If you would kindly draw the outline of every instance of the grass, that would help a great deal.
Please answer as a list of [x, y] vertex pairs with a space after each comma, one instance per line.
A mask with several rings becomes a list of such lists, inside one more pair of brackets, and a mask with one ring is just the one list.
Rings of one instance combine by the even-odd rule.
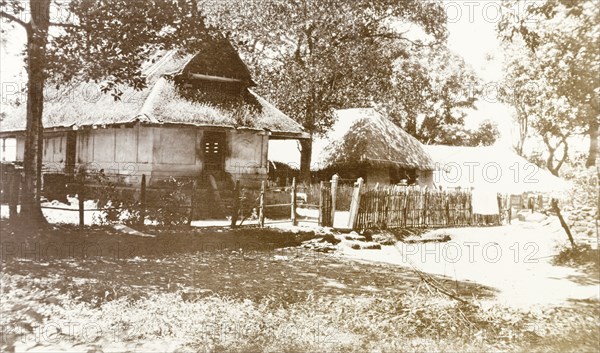
[[[54, 350], [65, 347], [82, 352], [95, 347], [105, 350], [247, 352], [340, 352], [523, 351], [598, 351], [598, 318], [600, 314], [597, 302], [578, 303], [570, 308], [555, 308], [526, 313], [495, 306], [483, 309], [478, 303], [481, 298], [493, 298], [493, 290], [470, 283], [457, 283], [459, 295], [471, 304], [460, 303], [440, 294], [408, 269], [380, 264], [363, 264], [297, 248], [298, 235], [258, 229], [245, 229], [234, 231], [194, 231], [179, 229], [157, 232], [157, 238], [141, 238], [124, 235], [105, 228], [90, 228], [80, 234], [75, 227], [61, 226], [38, 233], [25, 234], [0, 222], [2, 235], [1, 322], [3, 329], [2, 351], [37, 349]], [[43, 257], [43, 249], [70, 243], [96, 244], [107, 251], [88, 257], [83, 250]], [[6, 251], [14, 244], [25, 244], [30, 251], [6, 256]], [[115, 257], [115, 247], [132, 246]], [[84, 250], [84, 244], [72, 247]]]

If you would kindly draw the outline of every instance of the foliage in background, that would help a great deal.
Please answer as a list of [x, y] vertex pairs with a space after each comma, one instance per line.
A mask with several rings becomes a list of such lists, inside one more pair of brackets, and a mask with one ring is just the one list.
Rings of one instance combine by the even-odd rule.
[[[335, 109], [372, 106], [377, 103], [394, 98], [410, 108], [421, 104], [419, 95], [400, 95], [400, 90], [410, 85], [400, 74], [396, 75], [396, 61], [400, 58], [417, 64], [417, 59], [429, 44], [444, 42], [447, 35], [445, 11], [440, 1], [416, 1], [368, 0], [350, 1], [262, 0], [249, 2], [241, 0], [230, 1], [206, 0], [204, 4], [208, 19], [226, 30], [235, 41], [255, 75], [259, 84], [257, 90], [297, 121], [312, 135], [325, 133], [333, 123], [333, 113]], [[312, 148], [311, 141], [301, 141], [301, 175], [304, 180], [308, 180]], [[409, 32], [411, 24], [423, 32], [422, 38], [414, 39]], [[418, 77], [418, 83], [428, 85], [428, 77]]]
[[445, 45], [437, 44], [436, 45], [416, 47], [411, 54], [398, 57], [395, 61], [392, 79], [392, 88], [386, 95], [379, 97], [380, 104], [395, 122], [420, 141], [426, 144], [436, 144], [469, 146], [490, 145], [494, 143], [499, 134], [496, 126], [490, 121], [484, 121], [476, 130], [465, 128], [466, 109], [475, 109], [475, 104], [481, 92], [481, 82], [471, 67], [458, 55], [450, 51]]
[[504, 99], [516, 107], [522, 133], [519, 151], [528, 135], [528, 127], [540, 135], [547, 148], [546, 166], [555, 176], [568, 158], [568, 145], [567, 138], [572, 135], [588, 135], [590, 142], [586, 166], [594, 166], [598, 157], [598, 139], [600, 111], [600, 44], [597, 39], [600, 35], [600, 8], [595, 0], [572, 1], [568, 0], [547, 0], [542, 2], [533, 2], [525, 5], [517, 1], [508, 1], [503, 4], [506, 10], [498, 26], [499, 34], [506, 46], [506, 77]]
[[563, 169], [563, 177], [572, 183], [572, 187], [564, 197], [562, 203], [569, 216], [569, 220], [572, 233], [579, 235], [586, 235], [581, 240], [593, 243], [591, 237], [596, 237], [596, 243], [600, 243], [600, 166], [585, 168], [587, 156], [583, 154], [571, 156], [568, 162]]
[[569, 163], [566, 164], [563, 173], [563, 177], [574, 184], [571, 190], [571, 196], [569, 200], [573, 207], [580, 207], [586, 205], [597, 209], [599, 199], [598, 196], [598, 180], [600, 177], [600, 169], [597, 167], [586, 168], [585, 166], [587, 155], [575, 154], [569, 159]]

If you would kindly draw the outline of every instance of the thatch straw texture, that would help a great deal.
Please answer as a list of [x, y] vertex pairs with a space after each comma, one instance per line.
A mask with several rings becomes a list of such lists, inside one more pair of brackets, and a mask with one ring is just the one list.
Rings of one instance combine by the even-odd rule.
[[375, 110], [370, 108], [337, 110], [337, 120], [324, 143], [324, 148], [318, 155], [319, 168], [324, 169], [332, 166], [349, 165], [357, 165], [365, 163], [372, 165], [395, 165], [405, 169], [434, 170], [434, 164], [420, 142]]
[[514, 194], [520, 194], [526, 192], [563, 192], [571, 187], [570, 183], [553, 175], [547, 170], [534, 165], [505, 146], [467, 147], [463, 146], [427, 145], [424, 149], [430, 154], [436, 165], [435, 176], [436, 184], [446, 187], [472, 188]]
[[[117, 100], [110, 94], [102, 93], [101, 84], [90, 82], [64, 85], [59, 88], [48, 86], [45, 92], [43, 122], [44, 128], [97, 126], [135, 122], [158, 124], [183, 124], [199, 126], [219, 126], [273, 131], [291, 133], [302, 133], [302, 127], [271, 104], [247, 88], [254, 84], [246, 67], [228, 41], [222, 39], [195, 55], [183, 54], [173, 51], [165, 52], [158, 56], [151, 58], [143, 68], [143, 72], [146, 77], [147, 87], [139, 91], [129, 87], [121, 87], [122, 96]], [[0, 132], [13, 131], [21, 131], [25, 129], [26, 106], [22, 103], [19, 107], [2, 106], [4, 116], [0, 124]], [[238, 80], [240, 83], [224, 84], [207, 82], [198, 86], [198, 81], [191, 87], [186, 83], [192, 73]]]

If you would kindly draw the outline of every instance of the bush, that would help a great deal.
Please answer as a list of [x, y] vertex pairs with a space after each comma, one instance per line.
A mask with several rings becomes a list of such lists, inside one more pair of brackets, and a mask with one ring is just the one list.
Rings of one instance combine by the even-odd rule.
[[97, 208], [102, 209], [101, 218], [97, 220], [100, 224], [112, 224], [116, 223], [133, 224], [138, 223], [140, 219], [140, 205], [137, 199], [136, 191], [122, 188], [124, 184], [111, 180], [108, 176], [103, 173], [98, 173], [92, 177], [93, 186], [86, 187], [85, 194], [86, 199], [91, 199], [97, 201]]
[[563, 177], [573, 183], [573, 186], [565, 196], [564, 200], [561, 205], [566, 211], [586, 207], [597, 210], [598, 204], [598, 179], [600, 176], [597, 169], [592, 167], [586, 169], [581, 161], [580, 163], [573, 163], [570, 169], [564, 171]]
[[600, 271], [600, 249], [593, 250], [589, 244], [582, 244], [573, 249], [572, 247], [564, 248], [554, 259], [554, 263], [558, 265], [577, 266], [587, 266], [595, 268]]
[[105, 175], [99, 174], [94, 179], [95, 186], [86, 189], [86, 198], [97, 200], [97, 208], [104, 209], [99, 223], [106, 224], [122, 223], [130, 225], [140, 224], [143, 214], [148, 221], [164, 226], [182, 225], [188, 223], [189, 215], [189, 204], [191, 189], [191, 180], [178, 180], [173, 178], [160, 182], [155, 189], [148, 188], [146, 192], [146, 203], [144, 209], [142, 209], [139, 190], [123, 188], [123, 184], [112, 181]]
[[190, 216], [190, 210], [189, 208], [192, 189], [192, 181], [188, 180], [178, 180], [172, 177], [160, 183], [160, 188], [167, 191], [152, 192], [147, 195], [147, 203], [148, 207], [146, 211], [146, 219], [150, 221], [155, 222], [160, 225], [182, 225], [187, 224]]

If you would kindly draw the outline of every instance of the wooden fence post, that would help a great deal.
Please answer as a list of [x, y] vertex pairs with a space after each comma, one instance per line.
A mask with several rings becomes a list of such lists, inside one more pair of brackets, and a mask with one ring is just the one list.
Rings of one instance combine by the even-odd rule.
[[319, 226], [323, 226], [324, 220], [324, 202], [323, 198], [324, 182], [322, 181], [320, 182], [319, 193], [319, 213], [318, 224]]
[[297, 201], [297, 193], [296, 178], [294, 177], [292, 181], [291, 196], [291, 217], [292, 225], [295, 226], [297, 225], [297, 217], [296, 213]]
[[[442, 194], [441, 193], [444, 206], [445, 216], [446, 220], [447, 221], [443, 222], [445, 226], [449, 226], [454, 224], [453, 220], [451, 220], [450, 211], [450, 195], [447, 195], [444, 191]], [[456, 206], [454, 206], [454, 209], [456, 209]]]
[[265, 206], [264, 202], [265, 194], [265, 189], [266, 187], [264, 179], [261, 183], [261, 188], [259, 202], [259, 225], [260, 227], [264, 227], [265, 212], [264, 211]]
[[146, 175], [142, 174], [141, 182], [140, 195], [140, 218], [139, 223], [140, 225], [144, 225], [146, 216]]
[[562, 226], [566, 233], [571, 244], [573, 248], [577, 248], [570, 230], [568, 225], [564, 219], [561, 213], [561, 211], [558, 205], [558, 200], [553, 198], [551, 202], [551, 206], [552, 210], [556, 213]]
[[502, 221], [504, 212], [504, 208], [502, 199], [502, 195], [499, 193], [497, 193], [497, 197], [498, 211], [499, 209], [497, 220], [497, 225], [502, 225]]
[[13, 168], [13, 172], [5, 174], [9, 177], [9, 181], [8, 185], [9, 211], [9, 220], [15, 220], [18, 215], [17, 210], [19, 201], [20, 181], [20, 175]]
[[191, 223], [193, 218], [195, 214], [195, 209], [196, 197], [197, 181], [195, 178], [192, 183], [192, 188], [190, 198], [190, 208], [188, 220], [188, 226], [191, 226]]
[[79, 226], [80, 230], [83, 230], [84, 226], [84, 213], [85, 181], [85, 172], [82, 170], [79, 176], [79, 185], [78, 204], [79, 222]]
[[332, 196], [331, 205], [331, 222], [332, 228], [334, 225], [335, 216], [336, 208], [336, 204], [337, 188], [339, 176], [336, 174], [332, 176], [331, 185], [331, 198]]
[[471, 187], [469, 193], [469, 217], [470, 223], [468, 224], [472, 226], [476, 224], [475, 223], [476, 219], [474, 214], [473, 213], [473, 187]]
[[427, 191], [425, 188], [419, 187], [421, 198], [421, 204], [422, 210], [421, 215], [422, 219], [421, 222], [421, 226], [426, 227], [427, 225], [427, 211], [429, 206], [428, 203], [428, 196]]
[[355, 184], [350, 207], [350, 212], [349, 216], [348, 227], [352, 229], [355, 227], [359, 209], [362, 189], [364, 183], [364, 179], [360, 176]]
[[235, 228], [237, 226], [237, 222], [240, 205], [240, 184], [239, 180], [237, 180], [234, 187], [233, 196], [233, 203], [231, 219], [231, 228]]

